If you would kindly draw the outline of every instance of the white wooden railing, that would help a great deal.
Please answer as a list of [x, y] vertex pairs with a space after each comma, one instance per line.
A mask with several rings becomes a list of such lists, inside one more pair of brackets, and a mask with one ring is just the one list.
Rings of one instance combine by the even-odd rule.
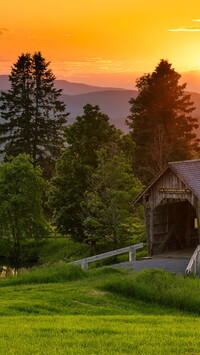
[[197, 266], [200, 266], [200, 245], [198, 245], [195, 250], [193, 254], [185, 271], [185, 274], [188, 275], [192, 273], [196, 276]]
[[143, 243], [139, 243], [139, 244], [132, 245], [124, 248], [119, 249], [101, 254], [86, 258], [71, 262], [70, 264], [75, 264], [73, 265], [81, 264], [82, 269], [88, 270], [88, 263], [92, 262], [106, 258], [113, 256], [122, 254], [128, 252], [129, 252], [129, 262], [136, 260], [136, 250], [142, 248], [143, 248]]

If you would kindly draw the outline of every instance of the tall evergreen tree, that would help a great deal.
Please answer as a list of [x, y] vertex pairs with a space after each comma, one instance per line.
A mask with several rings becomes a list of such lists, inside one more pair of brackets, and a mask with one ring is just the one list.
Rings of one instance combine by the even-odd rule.
[[180, 74], [178, 74], [166, 60], [161, 60], [155, 70], [152, 74], [146, 74], [137, 80], [138, 97], [130, 100], [131, 108], [131, 114], [128, 119], [128, 123], [131, 130], [132, 137], [135, 143], [135, 169], [138, 177], [146, 182], [158, 173], [168, 161], [190, 159], [193, 153], [198, 150], [198, 141], [193, 131], [193, 129], [198, 127], [197, 120], [191, 116], [194, 108], [189, 95], [185, 93], [186, 84], [179, 84]]
[[1, 97], [1, 115], [3, 122], [0, 126], [0, 141], [3, 145], [2, 152], [8, 155], [16, 156], [20, 153], [27, 153], [32, 157], [35, 165], [39, 164], [47, 170], [47, 166], [54, 163], [59, 154], [64, 142], [64, 137], [63, 126], [66, 122], [67, 115], [65, 111], [65, 104], [60, 100], [61, 90], [54, 89], [54, 83], [55, 77], [49, 67], [49, 62], [46, 61], [39, 51], [32, 56], [28, 53], [21, 55], [13, 66], [9, 79], [11, 83], [11, 89], [7, 92], [2, 92]]

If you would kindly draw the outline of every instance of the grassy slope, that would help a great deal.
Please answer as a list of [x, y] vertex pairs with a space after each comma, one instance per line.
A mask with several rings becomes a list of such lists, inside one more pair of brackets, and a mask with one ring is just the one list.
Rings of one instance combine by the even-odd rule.
[[147, 303], [133, 298], [127, 298], [121, 295], [101, 290], [106, 285], [111, 284], [118, 279], [123, 283], [130, 277], [120, 273], [107, 271], [91, 272], [88, 277], [75, 281], [59, 283], [35, 284], [0, 287], [0, 354], [10, 355], [17, 354], [27, 355], [32, 354], [44, 355], [49, 354], [154, 354], [200, 354], [200, 321], [198, 315], [180, 312], [175, 309], [171, 309], [151, 303]]

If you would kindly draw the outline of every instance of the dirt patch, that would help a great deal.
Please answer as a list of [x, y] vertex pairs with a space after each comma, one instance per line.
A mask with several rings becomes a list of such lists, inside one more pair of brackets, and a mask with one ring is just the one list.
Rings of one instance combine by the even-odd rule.
[[102, 296], [107, 294], [108, 292], [93, 290], [89, 293], [96, 296]]
[[82, 302], [76, 300], [72, 301], [74, 302], [81, 305], [89, 307], [97, 308], [98, 306], [93, 305], [88, 303]]

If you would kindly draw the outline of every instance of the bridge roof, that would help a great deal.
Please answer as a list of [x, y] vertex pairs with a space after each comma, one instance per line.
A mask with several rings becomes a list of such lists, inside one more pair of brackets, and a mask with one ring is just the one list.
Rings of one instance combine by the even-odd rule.
[[200, 197], [200, 159], [195, 159], [197, 160], [190, 160], [184, 161], [172, 162], [168, 163], [168, 164], [180, 179], [191, 189], [196, 196]]
[[169, 162], [165, 167], [150, 183], [134, 201], [133, 203], [135, 204], [139, 202], [145, 193], [147, 193], [151, 188], [167, 170], [171, 169], [188, 187], [196, 196], [200, 198], [200, 159], [195, 159], [197, 160], [187, 160], [183, 161]]

